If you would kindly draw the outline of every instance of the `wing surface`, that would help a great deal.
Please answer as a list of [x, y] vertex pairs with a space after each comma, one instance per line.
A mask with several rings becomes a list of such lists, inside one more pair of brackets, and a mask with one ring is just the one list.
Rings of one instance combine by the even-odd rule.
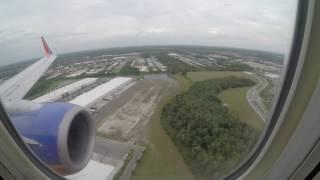
[[44, 72], [46, 71], [56, 58], [57, 57], [53, 52], [44, 38], [45, 37], [41, 37], [42, 42], [44, 47], [45, 53], [46, 56], [42, 58], [22, 71], [6, 81], [0, 86], [0, 96], [1, 100], [6, 101], [12, 101], [22, 99], [39, 79]]

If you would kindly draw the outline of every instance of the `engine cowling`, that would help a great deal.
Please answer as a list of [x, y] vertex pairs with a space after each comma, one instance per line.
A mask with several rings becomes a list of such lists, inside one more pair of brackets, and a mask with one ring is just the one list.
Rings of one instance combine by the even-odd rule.
[[45, 103], [34, 110], [25, 112], [15, 112], [10, 114], [13, 123], [23, 137], [28, 141], [27, 143], [33, 152], [44, 162], [57, 172], [63, 175], [71, 174], [79, 171], [85, 167], [90, 159], [93, 151], [95, 138], [95, 124], [90, 114], [83, 108], [79, 106], [67, 103]]

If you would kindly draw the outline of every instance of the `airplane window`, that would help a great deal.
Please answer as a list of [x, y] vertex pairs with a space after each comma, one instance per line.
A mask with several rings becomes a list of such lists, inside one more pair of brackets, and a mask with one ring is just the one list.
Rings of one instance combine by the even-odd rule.
[[234, 1], [230, 0], [175, 0], [149, 1], [145, 0], [105, 1], [100, 0], [88, 1], [83, 0], [42, 2], [32, 0], [27, 2], [1, 2], [0, 53], [0, 97], [13, 123], [24, 141], [36, 156], [57, 173], [71, 179], [91, 177], [135, 180], [148, 179], [218, 179], [232, 171], [247, 157], [256, 144], [271, 115], [281, 83], [291, 46], [296, 17], [297, 1], [255, 0]]

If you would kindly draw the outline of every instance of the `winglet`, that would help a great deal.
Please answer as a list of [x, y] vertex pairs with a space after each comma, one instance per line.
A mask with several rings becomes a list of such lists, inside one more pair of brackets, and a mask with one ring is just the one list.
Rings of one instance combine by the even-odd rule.
[[53, 52], [46, 41], [44, 37], [42, 36], [41, 38], [45, 52], [46, 56], [49, 56], [53, 54]]

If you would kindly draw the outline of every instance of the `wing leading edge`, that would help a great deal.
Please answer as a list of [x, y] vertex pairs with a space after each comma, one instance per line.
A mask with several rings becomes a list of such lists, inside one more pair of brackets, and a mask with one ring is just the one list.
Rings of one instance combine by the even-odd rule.
[[22, 99], [39, 79], [44, 72], [46, 71], [56, 58], [57, 57], [49, 46], [44, 37], [41, 37], [46, 56], [42, 58], [22, 71], [6, 81], [0, 86], [0, 96], [1, 100], [6, 101], [12, 101]]

